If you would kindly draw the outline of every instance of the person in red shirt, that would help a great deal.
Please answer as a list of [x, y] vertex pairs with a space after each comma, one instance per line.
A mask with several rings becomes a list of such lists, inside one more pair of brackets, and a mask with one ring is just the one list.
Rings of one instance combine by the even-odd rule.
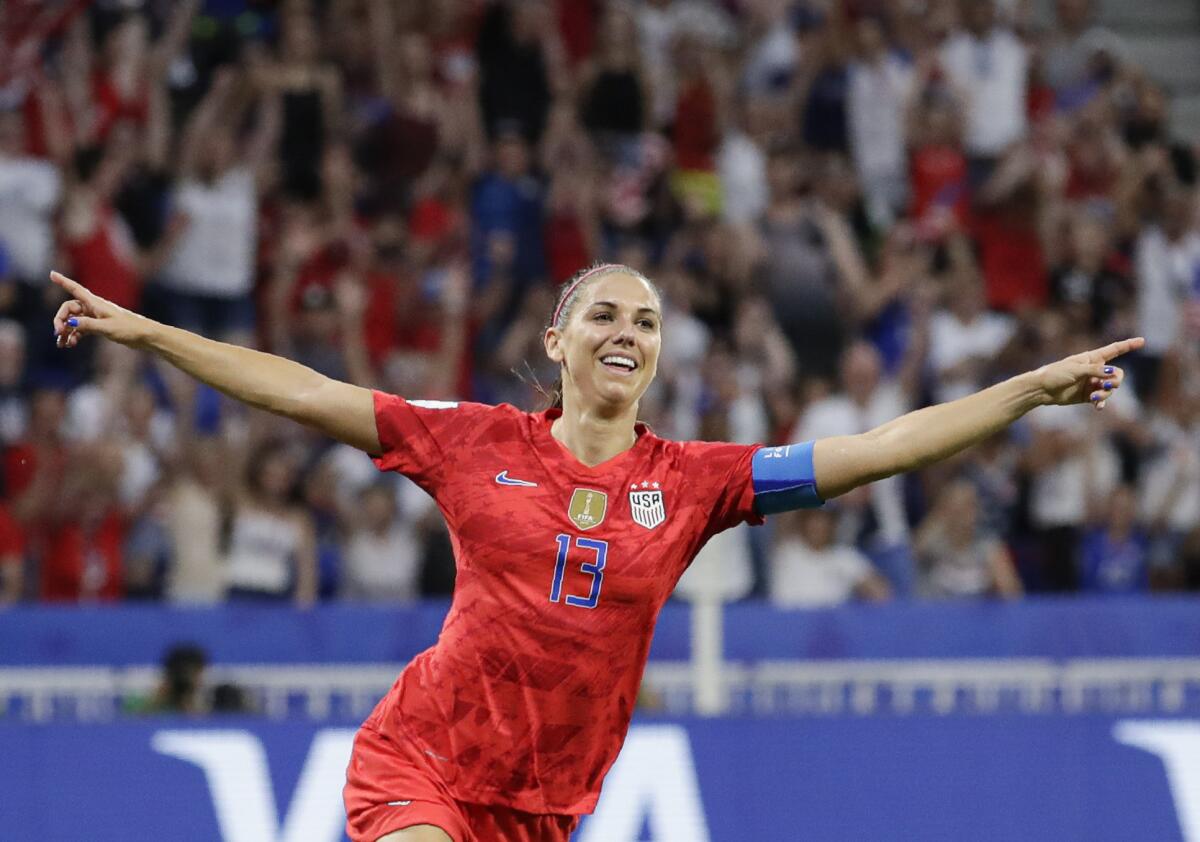
[[968, 188], [967, 161], [962, 148], [960, 122], [953, 101], [942, 95], [931, 93], [921, 99], [912, 120], [912, 148], [909, 171], [912, 192], [910, 214], [920, 230], [940, 234], [951, 224], [962, 226], [969, 224], [970, 197]]
[[97, 146], [79, 150], [75, 155], [61, 216], [60, 239], [73, 271], [115, 304], [126, 307], [137, 307], [140, 301], [141, 279], [136, 248], [127, 225], [113, 204], [115, 195], [132, 162], [130, 143], [115, 142], [109, 145]]
[[89, 333], [153, 352], [198, 379], [249, 404], [301, 422], [372, 455], [381, 470], [405, 473], [434, 496], [450, 527], [458, 569], [454, 598], [437, 643], [410, 663], [357, 733], [344, 792], [348, 835], [355, 842], [565, 842], [583, 814], [590, 813], [626, 735], [657, 615], [681, 574], [709, 537], [740, 522], [761, 523], [765, 515], [814, 505], [877, 479], [930, 464], [987, 438], [1041, 404], [1091, 403], [1101, 409], [1124, 377], [1108, 360], [1143, 344], [1134, 338], [1066, 358], [954, 402], [915, 411], [865, 433], [777, 447], [663, 440], [637, 421], [639, 401], [655, 376], [662, 338], [660, 292], [644, 275], [624, 265], [603, 264], [581, 272], [564, 285], [543, 338], [546, 355], [561, 369], [551, 408], [537, 413], [464, 402], [411, 400], [332, 380], [292, 361], [211, 340], [133, 315], [58, 274], [51, 277], [72, 296], [54, 317], [59, 346], [69, 348]]
[[126, 523], [110, 496], [84, 501], [85, 516], [59, 525], [48, 537], [41, 565], [40, 599], [50, 602], [118, 601], [124, 594], [122, 555], [126, 534]]
[[1038, 159], [1029, 148], [1015, 147], [999, 164], [975, 195], [975, 212], [971, 230], [978, 243], [988, 305], [993, 309], [1013, 312], [1045, 306], [1049, 298], [1050, 286], [1043, 245], [1038, 226], [1042, 213], [1043, 198], [1038, 182]]
[[49, 504], [38, 538], [39, 596], [45, 602], [91, 602], [120, 600], [125, 592], [123, 554], [127, 532], [126, 517], [118, 503], [117, 484], [122, 464], [121, 451], [113, 445], [98, 444], [75, 449], [56, 496]]

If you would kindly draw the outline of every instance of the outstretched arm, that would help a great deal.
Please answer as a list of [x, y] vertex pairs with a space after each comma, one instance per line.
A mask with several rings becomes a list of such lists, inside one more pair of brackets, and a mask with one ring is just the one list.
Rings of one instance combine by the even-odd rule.
[[144, 318], [95, 295], [80, 284], [58, 273], [51, 273], [51, 279], [73, 297], [62, 305], [53, 320], [58, 346], [66, 349], [77, 344], [81, 335], [95, 334], [127, 346], [153, 352], [184, 372], [234, 398], [249, 405], [303, 423], [331, 437], [375, 455], [381, 451], [374, 414], [374, 399], [371, 390], [331, 379], [304, 366], [281, 357], [209, 339]]
[[1119, 367], [1108, 365], [1113, 358], [1143, 346], [1142, 338], [1118, 341], [1099, 349], [1075, 355], [1017, 376], [962, 399], [913, 411], [863, 434], [819, 439], [813, 444], [812, 457], [816, 489], [822, 499], [834, 498], [857, 487], [902, 472], [918, 469], [939, 461], [992, 436], [1038, 406], [1091, 403], [1101, 410], [1114, 390], [1119, 387], [1125, 375]]

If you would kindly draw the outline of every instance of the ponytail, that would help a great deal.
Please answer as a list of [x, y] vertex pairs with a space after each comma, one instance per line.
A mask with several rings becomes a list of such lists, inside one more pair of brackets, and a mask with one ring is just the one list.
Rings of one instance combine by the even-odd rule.
[[512, 374], [519, 380], [531, 387], [542, 396], [543, 404], [540, 411], [551, 409], [561, 409], [563, 405], [562, 396], [562, 378], [560, 373], [550, 388], [544, 387], [528, 361], [524, 361], [524, 372], [516, 368], [511, 369]]
[[562, 409], [563, 405], [562, 392], [563, 387], [561, 373], [556, 379], [554, 383], [549, 390], [543, 392], [546, 402], [544, 409]]

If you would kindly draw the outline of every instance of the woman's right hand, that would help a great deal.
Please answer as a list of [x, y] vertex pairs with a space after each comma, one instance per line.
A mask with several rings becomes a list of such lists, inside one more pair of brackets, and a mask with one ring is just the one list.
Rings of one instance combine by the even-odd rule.
[[70, 348], [77, 345], [82, 335], [96, 334], [128, 346], [137, 347], [146, 341], [154, 322], [94, 294], [77, 282], [57, 272], [51, 272], [50, 279], [72, 297], [60, 306], [53, 320], [57, 348]]

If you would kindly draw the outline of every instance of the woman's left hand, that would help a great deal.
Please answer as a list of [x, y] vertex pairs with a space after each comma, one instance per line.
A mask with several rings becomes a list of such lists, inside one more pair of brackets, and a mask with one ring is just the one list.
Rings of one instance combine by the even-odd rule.
[[1103, 409], [1107, 400], [1123, 382], [1124, 374], [1122, 368], [1108, 364], [1115, 358], [1144, 346], [1144, 338], [1136, 337], [1115, 342], [1094, 350], [1073, 355], [1054, 363], [1043, 366], [1035, 371], [1048, 404], [1065, 405], [1091, 402], [1096, 409]]

